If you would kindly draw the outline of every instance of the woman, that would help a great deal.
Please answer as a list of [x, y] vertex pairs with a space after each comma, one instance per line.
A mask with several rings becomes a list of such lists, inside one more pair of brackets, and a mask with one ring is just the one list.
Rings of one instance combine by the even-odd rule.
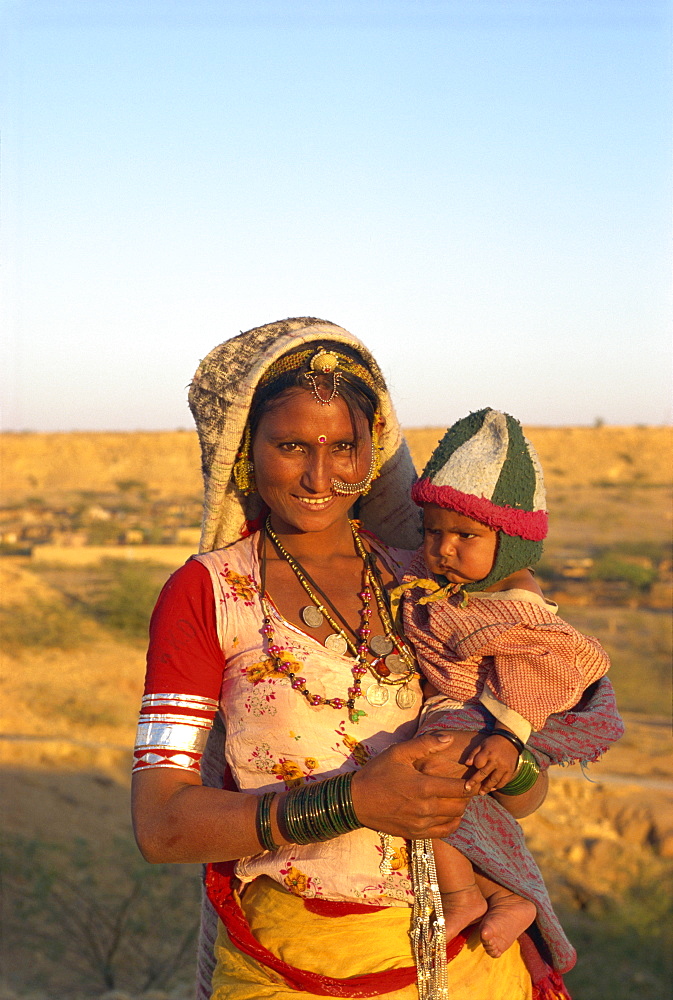
[[[418, 995], [408, 933], [411, 895], [406, 840], [445, 836], [455, 831], [468, 801], [464, 768], [456, 764], [475, 734], [431, 734], [413, 740], [422, 696], [410, 651], [391, 622], [384, 597], [404, 571], [407, 551], [418, 544], [418, 516], [408, 498], [415, 474], [378, 367], [364, 347], [343, 329], [316, 319], [294, 319], [249, 331], [215, 349], [200, 365], [189, 394], [200, 437], [206, 490], [201, 555], [177, 572], [165, 587], [153, 617], [146, 689], [139, 728], [133, 789], [135, 833], [144, 856], [152, 862], [207, 862], [207, 899], [202, 930], [199, 998], [374, 996], [408, 1000]], [[547, 998], [566, 995], [559, 977], [546, 966], [530, 942], [516, 943], [497, 961], [487, 956], [477, 939], [450, 942], [449, 989], [452, 998]], [[544, 777], [511, 808], [520, 816], [538, 806], [547, 786]], [[226, 767], [221, 724], [209, 731], [217, 709], [226, 730]], [[378, 538], [348, 521], [354, 502], [363, 529], [371, 529]], [[217, 965], [210, 987], [210, 971], [214, 949]], [[221, 919], [215, 942], [214, 913]]]

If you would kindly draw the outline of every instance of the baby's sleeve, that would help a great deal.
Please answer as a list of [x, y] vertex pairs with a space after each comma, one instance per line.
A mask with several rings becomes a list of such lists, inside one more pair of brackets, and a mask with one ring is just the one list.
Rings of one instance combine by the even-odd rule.
[[609, 670], [609, 657], [595, 638], [585, 636], [554, 615], [555, 621], [535, 623], [519, 623], [491, 637], [481, 648], [481, 655], [493, 658], [492, 668], [487, 675], [480, 699], [486, 708], [523, 738], [517, 727], [517, 717], [526, 721], [533, 730], [541, 730], [549, 715], [569, 710], [578, 702], [584, 690]]
[[144, 695], [142, 700], [134, 754], [133, 771], [162, 767], [182, 768], [198, 774], [201, 757], [218, 707], [225, 661], [217, 637], [214, 595], [208, 570], [197, 561], [191, 560], [169, 578], [159, 597], [151, 621]]

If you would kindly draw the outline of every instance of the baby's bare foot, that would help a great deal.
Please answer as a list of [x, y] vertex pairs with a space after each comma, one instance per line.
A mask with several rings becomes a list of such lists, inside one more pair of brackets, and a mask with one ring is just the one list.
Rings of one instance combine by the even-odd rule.
[[467, 887], [449, 892], [441, 892], [441, 897], [446, 929], [446, 938], [448, 942], [465, 928], [483, 916], [487, 909], [487, 903], [477, 885], [473, 883]]
[[530, 925], [536, 917], [536, 908], [534, 904], [518, 895], [503, 888], [499, 888], [488, 897], [488, 909], [480, 926], [480, 936], [485, 949], [490, 957], [499, 958]]

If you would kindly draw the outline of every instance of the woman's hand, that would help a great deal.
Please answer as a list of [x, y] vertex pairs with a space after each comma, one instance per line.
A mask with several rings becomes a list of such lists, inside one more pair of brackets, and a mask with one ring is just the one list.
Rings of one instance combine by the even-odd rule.
[[[353, 801], [357, 817], [367, 827], [411, 839], [421, 839], [447, 836], [456, 830], [467, 803], [478, 787], [468, 791], [465, 780], [470, 770], [463, 762], [484, 734], [470, 732], [440, 733], [434, 732], [388, 748], [355, 773], [352, 786]], [[133, 779], [133, 808], [136, 837], [143, 855], [152, 863], [222, 861], [258, 853], [261, 848], [255, 830], [256, 796], [201, 786], [198, 776], [180, 769], [158, 768], [138, 772]], [[494, 795], [516, 819], [527, 815], [539, 806], [546, 794], [547, 780], [543, 772], [532, 790], [519, 797]], [[286, 844], [277, 823], [277, 807], [282, 794], [273, 801], [271, 820], [274, 840], [280, 845]]]
[[352, 785], [353, 801], [357, 817], [364, 826], [409, 839], [439, 838], [448, 836], [456, 830], [470, 796], [465, 784], [466, 768], [456, 761], [455, 736], [464, 734], [429, 733], [409, 741], [392, 746], [371, 760], [355, 774]]

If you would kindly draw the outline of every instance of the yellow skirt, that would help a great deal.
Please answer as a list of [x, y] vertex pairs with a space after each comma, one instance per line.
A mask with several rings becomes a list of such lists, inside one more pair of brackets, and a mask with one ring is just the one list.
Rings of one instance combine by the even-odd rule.
[[[318, 974], [343, 979], [368, 973], [412, 966], [414, 962], [409, 938], [410, 910], [406, 907], [391, 907], [370, 913], [333, 917], [312, 913], [304, 905], [302, 899], [286, 892], [271, 879], [261, 876], [248, 886], [241, 900], [241, 906], [257, 941], [289, 965]], [[532, 1000], [532, 984], [517, 942], [497, 960], [485, 953], [476, 930], [448, 966], [448, 987], [451, 1000]], [[318, 1000], [318, 995], [290, 988], [280, 975], [234, 948], [221, 922], [215, 949], [216, 967], [213, 976], [212, 1000]], [[380, 995], [381, 1000], [418, 1000], [417, 984]]]

